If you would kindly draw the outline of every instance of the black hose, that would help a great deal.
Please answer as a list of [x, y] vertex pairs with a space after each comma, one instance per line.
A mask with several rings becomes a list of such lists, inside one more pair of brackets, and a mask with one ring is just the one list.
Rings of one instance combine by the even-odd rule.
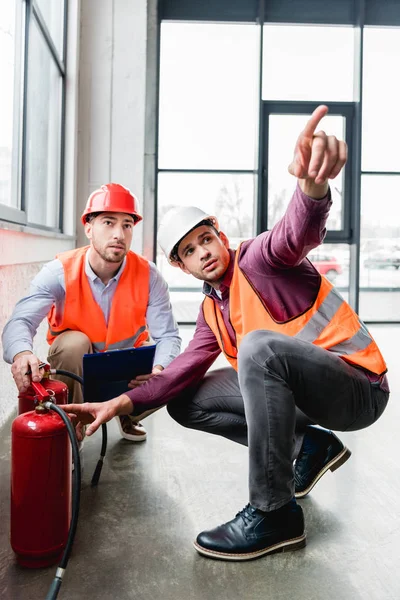
[[56, 598], [57, 598], [59, 590], [60, 590], [62, 582], [61, 578], [56, 576], [53, 581], [46, 597], [46, 600], [52, 600]]
[[44, 406], [49, 409], [54, 411], [61, 417], [67, 428], [68, 434], [71, 442], [73, 459], [75, 467], [73, 474], [72, 509], [72, 517], [66, 546], [54, 579], [45, 600], [56, 600], [62, 582], [62, 578], [68, 562], [72, 547], [77, 527], [80, 503], [81, 477], [81, 468], [78, 443], [75, 434], [73, 426], [69, 418], [65, 412], [55, 404], [51, 402], [45, 402]]
[[50, 369], [50, 373], [53, 374], [58, 374], [66, 376], [71, 378], [75, 380], [83, 386], [83, 378], [71, 372], [65, 370], [59, 369]]
[[106, 453], [107, 445], [107, 426], [104, 422], [102, 425], [102, 443], [101, 447], [100, 456], [91, 480], [91, 487], [97, 486], [101, 474], [104, 458]]
[[[102, 425], [102, 443], [101, 447], [100, 456], [91, 480], [92, 487], [97, 486], [101, 473], [104, 459], [106, 453], [107, 445], [107, 426], [104, 422]], [[73, 373], [66, 370], [58, 369], [51, 369], [49, 373], [63, 375], [71, 378], [79, 382], [83, 386], [83, 378]]]

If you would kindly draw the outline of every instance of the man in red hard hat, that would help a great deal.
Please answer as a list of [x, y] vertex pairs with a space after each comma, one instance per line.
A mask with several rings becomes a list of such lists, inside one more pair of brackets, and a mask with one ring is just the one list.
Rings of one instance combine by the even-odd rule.
[[[42, 320], [47, 316], [48, 326], [47, 340], [50, 346], [48, 359], [52, 368], [66, 370], [82, 376], [82, 356], [87, 353], [140, 346], [148, 341], [150, 335], [156, 344], [156, 352], [152, 374], [140, 376], [130, 382], [129, 387], [134, 388], [161, 372], [180, 352], [180, 340], [171, 308], [167, 285], [155, 265], [130, 250], [134, 226], [142, 220], [137, 199], [128, 189], [118, 184], [110, 183], [91, 193], [81, 218], [90, 245], [62, 253], [43, 267], [32, 282], [29, 294], [18, 302], [3, 332], [4, 359], [12, 365], [12, 374], [20, 392], [24, 391], [30, 383], [29, 370], [34, 381], [40, 381], [42, 374], [39, 368], [40, 360], [33, 352], [33, 339]], [[146, 429], [135, 419], [123, 416], [117, 418], [122, 436], [131, 441], [143, 441], [146, 437]], [[79, 384], [66, 378], [73, 402], [82, 403], [82, 392]]]

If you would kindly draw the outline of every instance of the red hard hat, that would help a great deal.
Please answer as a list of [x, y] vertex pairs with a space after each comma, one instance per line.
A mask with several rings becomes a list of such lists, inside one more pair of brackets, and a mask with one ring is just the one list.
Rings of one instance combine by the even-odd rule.
[[138, 199], [130, 192], [130, 190], [119, 184], [109, 183], [94, 191], [89, 197], [84, 211], [81, 217], [82, 223], [85, 224], [87, 215], [99, 212], [115, 212], [131, 214], [134, 218], [135, 224], [142, 220], [142, 217], [139, 213]]

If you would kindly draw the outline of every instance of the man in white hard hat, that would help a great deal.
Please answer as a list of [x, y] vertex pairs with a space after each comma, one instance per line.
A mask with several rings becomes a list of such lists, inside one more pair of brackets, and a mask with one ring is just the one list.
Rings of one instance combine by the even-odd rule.
[[[101, 424], [116, 415], [139, 411], [167, 403], [169, 413], [182, 425], [226, 437], [249, 447], [249, 504], [228, 522], [198, 535], [195, 545], [197, 551], [205, 556], [227, 560], [247, 560], [276, 552], [303, 548], [306, 541], [302, 509], [295, 500], [307, 494], [328, 469], [335, 470], [349, 458], [350, 452], [331, 431], [314, 425], [340, 430], [355, 430], [372, 425], [384, 410], [389, 396], [386, 378], [386, 365], [376, 344], [363, 323], [328, 280], [319, 274], [305, 256], [323, 241], [331, 200], [328, 179], [336, 177], [346, 162], [346, 143], [315, 129], [328, 109], [321, 105], [314, 112], [298, 139], [289, 172], [300, 180], [285, 215], [273, 229], [241, 244], [236, 252], [230, 249], [227, 237], [220, 229], [216, 218], [195, 207], [176, 208], [165, 216], [159, 231], [159, 241], [171, 264], [203, 281], [205, 298], [200, 310], [193, 339], [186, 350], [159, 376], [141, 387], [101, 405], [66, 407], [67, 411], [77, 414], [82, 424], [89, 423], [88, 434], [92, 434]], [[232, 367], [207, 372], [222, 350]], [[298, 454], [295, 445], [296, 431], [302, 444]], [[295, 470], [292, 461], [297, 456]]]
[[[34, 381], [39, 381], [44, 373], [39, 367], [41, 361], [33, 352], [33, 340], [39, 323], [47, 317], [48, 325], [49, 361], [53, 369], [63, 369], [82, 376], [82, 359], [84, 354], [139, 346], [147, 342], [150, 333], [157, 347], [152, 373], [132, 379], [129, 385], [132, 389], [161, 372], [180, 352], [180, 338], [172, 312], [167, 285], [155, 265], [130, 250], [134, 226], [142, 220], [137, 199], [125, 186], [110, 182], [91, 193], [81, 218], [90, 245], [60, 254], [52, 261], [46, 264], [32, 281], [29, 294], [18, 302], [3, 332], [4, 360], [12, 364], [12, 373], [19, 391], [24, 393], [30, 382], [29, 370]], [[147, 432], [140, 422], [127, 416], [116, 419], [122, 436], [133, 443], [146, 440]], [[68, 378], [64, 378], [74, 403], [82, 402], [82, 392], [80, 384]]]

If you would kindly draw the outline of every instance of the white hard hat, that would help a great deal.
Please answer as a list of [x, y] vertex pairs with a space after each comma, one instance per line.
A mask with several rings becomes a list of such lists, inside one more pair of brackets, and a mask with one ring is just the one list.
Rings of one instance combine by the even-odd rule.
[[169, 210], [164, 216], [158, 230], [158, 242], [171, 265], [177, 266], [176, 262], [171, 258], [171, 253], [176, 244], [182, 240], [197, 225], [204, 220], [211, 220], [214, 227], [218, 230], [219, 226], [216, 217], [209, 214], [194, 206], [187, 207], [175, 207]]

